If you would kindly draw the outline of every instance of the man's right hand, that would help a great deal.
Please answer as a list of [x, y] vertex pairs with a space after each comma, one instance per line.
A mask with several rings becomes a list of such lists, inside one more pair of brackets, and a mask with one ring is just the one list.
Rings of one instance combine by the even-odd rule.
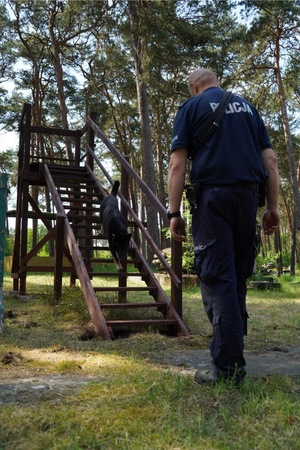
[[267, 236], [272, 234], [279, 229], [280, 223], [280, 215], [278, 209], [267, 209], [264, 214], [263, 216], [262, 223], [264, 232]]

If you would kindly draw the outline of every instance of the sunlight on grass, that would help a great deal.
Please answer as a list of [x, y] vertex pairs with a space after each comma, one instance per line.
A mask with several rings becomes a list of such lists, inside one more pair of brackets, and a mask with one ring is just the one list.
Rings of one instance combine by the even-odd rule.
[[[2, 402], [0, 412], [0, 448], [7, 450], [25, 449], [36, 450], [48, 449], [71, 450], [95, 449], [158, 450], [193, 450], [298, 449], [300, 440], [300, 377], [272, 376], [249, 379], [238, 389], [225, 383], [200, 387], [193, 383], [193, 372], [183, 367], [168, 367], [148, 361], [152, 355], [166, 355], [174, 350], [183, 352], [209, 347], [211, 329], [203, 309], [199, 288], [186, 289], [183, 294], [184, 319], [192, 333], [190, 337], [171, 338], [150, 330], [130, 335], [126, 338], [110, 341], [99, 338], [85, 341], [81, 339], [82, 332], [91, 324], [80, 288], [68, 289], [68, 277], [64, 283], [62, 301], [53, 305], [51, 279], [47, 276], [30, 276], [28, 281], [33, 293], [26, 299], [5, 295], [4, 302], [5, 312], [10, 311], [10, 316], [5, 319], [5, 329], [0, 341], [1, 393], [6, 384], [11, 401]], [[283, 277], [281, 291], [250, 291], [248, 301], [249, 335], [246, 339], [246, 348], [255, 351], [276, 347], [287, 348], [300, 345], [300, 283]], [[52, 378], [61, 380], [64, 390], [56, 387], [46, 390], [41, 388]], [[24, 382], [17, 398], [13, 394], [17, 381]], [[13, 357], [8, 365], [3, 363], [4, 355]], [[5, 290], [9, 284], [5, 279]], [[25, 390], [26, 379], [29, 387]], [[112, 297], [108, 301], [117, 301]]]

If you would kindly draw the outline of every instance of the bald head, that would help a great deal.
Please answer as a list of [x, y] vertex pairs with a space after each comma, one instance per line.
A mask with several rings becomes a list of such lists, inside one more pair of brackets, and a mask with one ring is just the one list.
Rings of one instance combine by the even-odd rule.
[[188, 81], [190, 94], [193, 96], [201, 94], [204, 90], [210, 87], [214, 87], [219, 85], [216, 75], [212, 71], [208, 69], [202, 68], [196, 68], [189, 76]]

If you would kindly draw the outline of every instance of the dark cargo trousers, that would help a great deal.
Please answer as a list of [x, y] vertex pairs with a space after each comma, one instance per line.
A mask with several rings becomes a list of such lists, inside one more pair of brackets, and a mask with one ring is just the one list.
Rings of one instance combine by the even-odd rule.
[[192, 224], [192, 232], [194, 241], [195, 259], [196, 270], [200, 280], [202, 299], [206, 313], [213, 327], [213, 337], [211, 345], [211, 353], [215, 374], [230, 378], [239, 373], [243, 373], [246, 365], [243, 353], [244, 349], [244, 337], [247, 333], [246, 286], [247, 278], [252, 275], [255, 257], [255, 249], [256, 215], [258, 200], [258, 195], [255, 190], [239, 187], [209, 187], [201, 190], [193, 217]]

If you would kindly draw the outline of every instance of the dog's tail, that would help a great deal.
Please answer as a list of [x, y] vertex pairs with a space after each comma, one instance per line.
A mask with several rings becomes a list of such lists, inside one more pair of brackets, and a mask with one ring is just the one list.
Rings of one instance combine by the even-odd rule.
[[112, 195], [116, 197], [117, 195], [120, 184], [120, 183], [117, 179], [114, 183], [114, 184], [111, 191], [111, 195]]

